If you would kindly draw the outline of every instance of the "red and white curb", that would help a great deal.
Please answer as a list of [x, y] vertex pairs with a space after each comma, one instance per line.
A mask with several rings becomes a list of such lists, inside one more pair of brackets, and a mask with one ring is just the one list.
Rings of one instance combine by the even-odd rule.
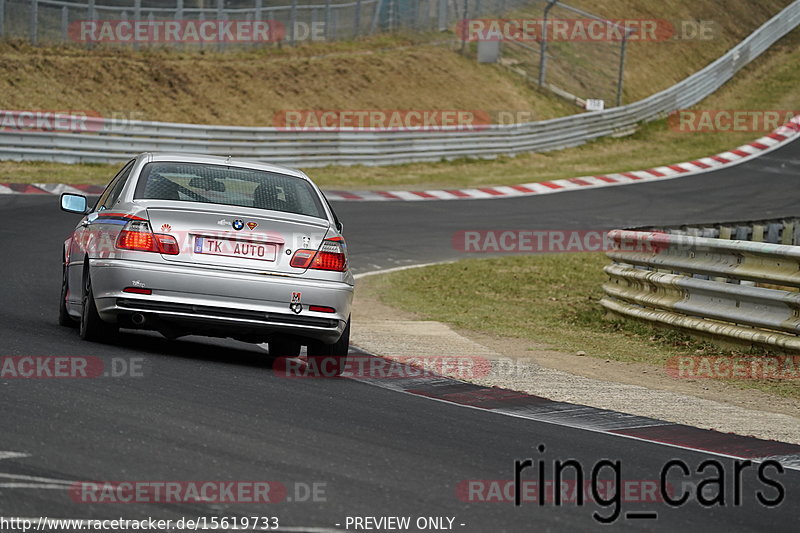
[[[492, 199], [549, 194], [574, 190], [616, 186], [695, 175], [742, 163], [746, 160], [761, 155], [795, 139], [800, 135], [800, 114], [771, 133], [752, 142], [725, 152], [691, 161], [636, 171], [588, 176], [516, 185], [459, 189], [450, 189], [415, 191], [355, 191], [325, 190], [326, 197], [332, 201], [415, 201], [438, 200]], [[0, 194], [59, 194], [66, 192], [81, 194], [100, 194], [105, 187], [98, 185], [75, 185], [36, 183], [32, 184], [0, 183]]]
[[[464, 407], [560, 426], [723, 457], [748, 460], [755, 462], [774, 461], [788, 469], [800, 470], [800, 445], [706, 429], [594, 407], [551, 400], [543, 397], [497, 387], [486, 387], [430, 372], [423, 376], [404, 363], [396, 362], [399, 377], [388, 379], [365, 377], [348, 377], [362, 383]], [[351, 346], [351, 355], [378, 357], [370, 353]]]
[[596, 175], [516, 185], [462, 189], [411, 191], [324, 191], [330, 201], [414, 201], [439, 200], [491, 199], [549, 194], [573, 190], [625, 185], [657, 180], [661, 180], [698, 174], [741, 163], [746, 160], [763, 154], [793, 140], [800, 135], [800, 116], [796, 116], [788, 123], [768, 135], [734, 149], [701, 159], [643, 170], [603, 175]]

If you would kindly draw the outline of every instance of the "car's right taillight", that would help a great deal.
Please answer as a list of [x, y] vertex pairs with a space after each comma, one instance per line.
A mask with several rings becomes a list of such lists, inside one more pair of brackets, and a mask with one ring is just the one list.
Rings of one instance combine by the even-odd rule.
[[323, 240], [322, 245], [319, 250], [303, 249], [297, 250], [294, 254], [290, 262], [290, 266], [297, 268], [324, 270], [343, 272], [347, 270], [347, 260], [344, 241], [340, 236], [335, 238]]
[[159, 253], [167, 255], [178, 255], [180, 252], [179, 246], [176, 240], [172, 235], [162, 234], [154, 234], [151, 230], [149, 223], [146, 221], [130, 221], [121, 231], [117, 239], [116, 246], [119, 249]]

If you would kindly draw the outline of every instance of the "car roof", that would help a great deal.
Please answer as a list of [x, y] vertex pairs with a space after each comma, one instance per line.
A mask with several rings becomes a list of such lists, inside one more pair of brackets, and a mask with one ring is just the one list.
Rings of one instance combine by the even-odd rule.
[[147, 152], [140, 155], [147, 157], [147, 162], [164, 161], [195, 163], [222, 165], [267, 171], [285, 174], [305, 179], [311, 181], [309, 177], [303, 172], [298, 169], [251, 160], [245, 159], [240, 159], [202, 154], [198, 154], [175, 152]]

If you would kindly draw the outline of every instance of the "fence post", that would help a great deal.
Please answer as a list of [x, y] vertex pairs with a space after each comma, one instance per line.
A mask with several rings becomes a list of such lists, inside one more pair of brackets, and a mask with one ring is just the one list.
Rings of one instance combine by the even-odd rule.
[[545, 75], [546, 71], [546, 57], [548, 33], [548, 18], [549, 12], [558, 2], [558, 0], [548, 0], [548, 5], [545, 7], [543, 15], [542, 40], [540, 47], [540, 60], [538, 82], [539, 88], [544, 85], [546, 77]]
[[5, 24], [5, 0], [0, 0], [0, 37], [3, 37], [5, 34], [4, 28]]
[[354, 34], [353, 32], [354, 37], [358, 37], [360, 33], [361, 17], [362, 11], [362, 0], [357, 0], [355, 8], [354, 25]]
[[256, 0], [254, 17], [256, 21], [261, 21], [263, 16], [262, 10], [263, 8], [263, 0]]
[[292, 0], [291, 4], [289, 26], [290, 43], [293, 47], [295, 45], [296, 37], [297, 10], [297, 0]]
[[30, 0], [29, 27], [29, 39], [32, 45], [37, 45], [38, 27], [38, 0]]
[[[217, 8], [216, 17], [218, 22], [224, 20], [224, 0], [217, 0]], [[227, 45], [224, 41], [220, 39], [217, 48], [221, 51], [225, 49]]]
[[325, 13], [324, 17], [325, 27], [325, 40], [330, 41], [331, 16], [331, 0], [326, 0], [325, 7]]
[[446, 31], [448, 24], [448, 0], [438, 0], [438, 31]]
[[465, 54], [466, 48], [467, 32], [465, 31], [466, 27], [466, 22], [469, 17], [469, 0], [464, 0], [463, 9], [462, 20], [456, 22], [462, 27], [461, 34], [461, 54]]
[[626, 27], [623, 36], [620, 53], [620, 60], [618, 77], [616, 101], [616, 106], [618, 107], [622, 105], [622, 95], [624, 80], [624, 73], [626, 53], [628, 32]]
[[61, 26], [62, 42], [68, 42], [68, 36], [69, 14], [69, 9], [67, 6], [63, 6], [61, 10]]
[[382, 11], [384, 4], [386, 0], [378, 0], [376, 5], [371, 27], [370, 34], [374, 34], [378, 26], [380, 19], [380, 15]]
[[183, 20], [184, 16], [184, 0], [176, 0], [176, 14], [175, 16], [176, 20]]

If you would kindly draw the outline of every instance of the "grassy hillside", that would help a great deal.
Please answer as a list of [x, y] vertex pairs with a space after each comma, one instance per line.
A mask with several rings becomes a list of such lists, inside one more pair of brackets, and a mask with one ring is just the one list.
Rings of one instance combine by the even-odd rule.
[[207, 53], [166, 51], [98, 50], [88, 51], [75, 48], [39, 48], [10, 44], [0, 45], [0, 109], [91, 110], [105, 116], [120, 114], [142, 120], [249, 126], [272, 126], [275, 113], [282, 110], [311, 109], [365, 109], [484, 110], [533, 111], [539, 119], [574, 113], [574, 107], [550, 95], [541, 94], [517, 76], [499, 67], [480, 65], [445, 46], [415, 42], [403, 37], [383, 37], [354, 43], [333, 43], [325, 46], [313, 45], [297, 49], [277, 48], [226, 53]]
[[[452, 35], [380, 36], [353, 42], [329, 43], [226, 53], [63, 48], [35, 48], [17, 43], [0, 43], [0, 109], [92, 110], [104, 115], [121, 114], [135, 119], [235, 125], [271, 125], [275, 112], [288, 109], [463, 109], [525, 111], [540, 119], [576, 112], [572, 105], [531, 88], [522, 78], [497, 65], [481, 65], [450, 50]], [[430, 164], [312, 169], [311, 174], [326, 188], [413, 188], [508, 184], [639, 169], [687, 160], [723, 151], [758, 137], [759, 133], [686, 134], [670, 131], [663, 120], [648, 125], [634, 135], [623, 139], [605, 139], [574, 149], [486, 161], [463, 160]], [[715, 29], [712, 40], [632, 43], [628, 50], [625, 99], [629, 102], [666, 87], [708, 64], [787, 4], [789, 0], [673, 0], [669, 2], [641, 2], [637, 0], [573, 0], [570, 4], [614, 18], [664, 18], [676, 23], [684, 19], [711, 20]], [[796, 109], [800, 79], [800, 32], [794, 31], [698, 107], [706, 109]], [[0, 182], [105, 183], [117, 166], [0, 162]]]
[[[158, 50], [140, 51], [99, 47], [93, 51], [75, 47], [34, 47], [8, 43], [0, 45], [0, 109], [89, 110], [105, 115], [121, 112], [145, 120], [254, 126], [271, 124], [275, 111], [290, 109], [445, 109], [532, 110], [539, 119], [574, 113], [577, 109], [553, 97], [539, 93], [519, 77], [496, 65], [478, 65], [474, 59], [453, 53], [453, 33], [409, 36], [379, 36], [354, 42], [312, 43], [297, 48], [277, 47], [226, 53]], [[568, 3], [609, 18], [666, 19], [675, 24], [684, 19], [711, 20], [715, 29], [710, 40], [671, 40], [663, 42], [634, 42], [628, 48], [625, 95], [627, 102], [663, 89], [709, 63], [790, 2], [786, 0], [674, 0], [663, 2], [632, 0], [573, 0]], [[539, 7], [515, 15], [541, 17]], [[577, 56], [596, 45], [575, 46]]]
[[[633, 135], [625, 138], [607, 138], [575, 148], [545, 153], [520, 155], [514, 158], [504, 157], [494, 160], [461, 160], [428, 164], [414, 164], [380, 167], [331, 167], [307, 170], [318, 183], [327, 188], [431, 188], [435, 187], [513, 184], [586, 175], [634, 170], [690, 160], [724, 151], [762, 136], [761, 132], [683, 133], [670, 130], [664, 119], [646, 125]], [[696, 106], [701, 109], [797, 110], [800, 78], [800, 30], [795, 30], [745, 69], [719, 91]], [[0, 182], [106, 183], [117, 167], [113, 165], [63, 165], [59, 164], [0, 162]]]

